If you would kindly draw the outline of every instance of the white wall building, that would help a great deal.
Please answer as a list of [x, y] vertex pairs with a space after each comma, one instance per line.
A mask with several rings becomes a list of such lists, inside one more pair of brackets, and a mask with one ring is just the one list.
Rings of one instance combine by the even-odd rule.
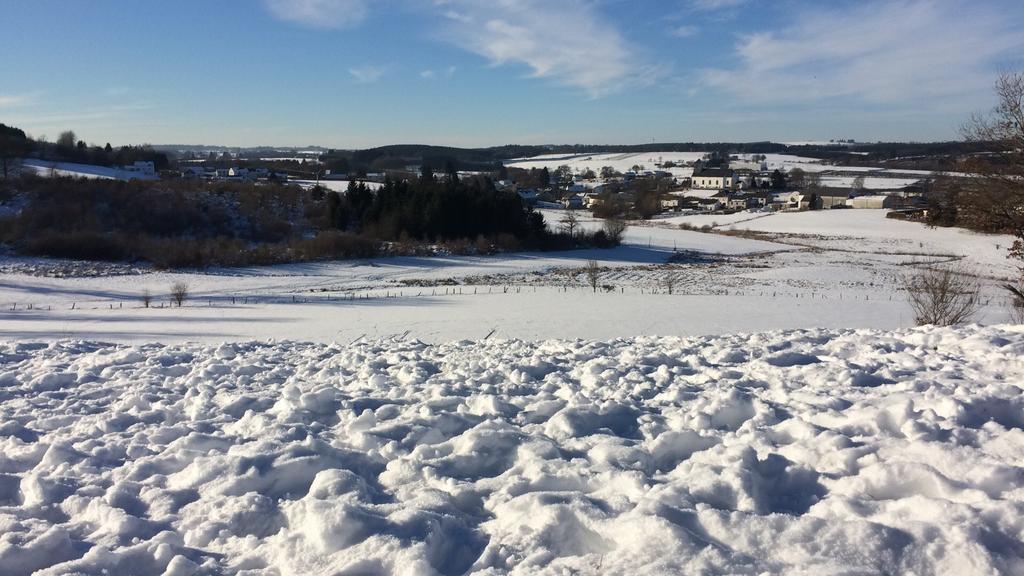
[[691, 179], [691, 184], [692, 188], [703, 189], [735, 189], [738, 184], [738, 178], [734, 171], [726, 168], [707, 168], [694, 173]]

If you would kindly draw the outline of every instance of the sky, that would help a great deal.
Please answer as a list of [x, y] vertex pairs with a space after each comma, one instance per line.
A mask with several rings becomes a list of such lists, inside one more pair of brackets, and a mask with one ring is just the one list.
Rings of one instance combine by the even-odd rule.
[[134, 0], [0, 0], [0, 122], [52, 139], [69, 128], [88, 143], [260, 145], [362, 148], [402, 142], [474, 147], [507, 144], [634, 144], [655, 142], [855, 139], [859, 141], [928, 141], [956, 139], [963, 121], [994, 106], [992, 84], [1000, 71], [1024, 69], [1024, 2], [1009, 0], [223, 0], [138, 1]]

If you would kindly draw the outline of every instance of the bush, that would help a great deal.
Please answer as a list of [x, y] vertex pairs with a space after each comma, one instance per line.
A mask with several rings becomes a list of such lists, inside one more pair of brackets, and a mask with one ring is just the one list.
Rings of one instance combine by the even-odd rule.
[[592, 288], [595, 293], [599, 282], [600, 269], [596, 260], [588, 260], [584, 268], [584, 272], [588, 283]]
[[960, 268], [923, 269], [904, 282], [915, 317], [915, 322], [919, 325], [931, 325], [946, 326], [958, 324], [968, 321], [976, 312], [980, 303], [980, 291], [976, 276], [965, 269]]
[[1016, 285], [1011, 284], [1007, 284], [1003, 287], [1010, 293], [1011, 299], [1011, 318], [1014, 323], [1020, 324], [1024, 324], [1024, 278], [1021, 278]]
[[51, 230], [46, 230], [34, 235], [25, 241], [22, 246], [24, 252], [28, 254], [63, 258], [108, 261], [125, 260], [132, 258], [131, 243], [126, 238], [116, 235], [85, 231], [62, 232]]

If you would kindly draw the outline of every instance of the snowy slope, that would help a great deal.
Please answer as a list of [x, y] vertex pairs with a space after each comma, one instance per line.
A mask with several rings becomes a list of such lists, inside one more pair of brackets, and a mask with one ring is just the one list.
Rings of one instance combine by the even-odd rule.
[[56, 162], [32, 159], [25, 159], [23, 167], [41, 176], [48, 176], [52, 174], [65, 177], [75, 177], [92, 179], [145, 180], [155, 180], [159, 177], [154, 174], [147, 174], [110, 167], [64, 162]]
[[811, 235], [824, 237], [812, 241], [815, 245], [873, 251], [877, 252], [940, 253], [962, 256], [986, 275], [1002, 275], [1010, 279], [1017, 273], [1019, 262], [1007, 258], [1008, 248], [1015, 242], [1012, 236], [1004, 234], [982, 234], [959, 228], [946, 228], [930, 227], [921, 223], [900, 221], [886, 218], [887, 210], [825, 210], [819, 211], [774, 213], [766, 217], [731, 224], [728, 228], [782, 234]]
[[644, 338], [610, 341], [466, 341], [437, 346], [394, 340], [343, 346], [293, 343], [116, 346], [82, 342], [0, 345], [0, 572], [6, 575], [88, 573], [232, 573], [244, 570], [284, 574], [667, 574], [1024, 574], [1024, 328], [966, 328], [897, 331], [800, 331], [704, 338]]

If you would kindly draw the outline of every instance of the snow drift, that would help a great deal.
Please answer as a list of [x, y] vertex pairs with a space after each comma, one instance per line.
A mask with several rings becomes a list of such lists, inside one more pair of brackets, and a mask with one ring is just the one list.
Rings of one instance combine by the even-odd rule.
[[657, 573], [959, 574], [1024, 573], [1024, 328], [1003, 327], [898, 331], [798, 331], [701, 338], [640, 338], [610, 341], [465, 341], [439, 345], [394, 340], [345, 345], [274, 343], [116, 346], [85, 342], [0, 344], [0, 573], [140, 573], [418, 574]]

